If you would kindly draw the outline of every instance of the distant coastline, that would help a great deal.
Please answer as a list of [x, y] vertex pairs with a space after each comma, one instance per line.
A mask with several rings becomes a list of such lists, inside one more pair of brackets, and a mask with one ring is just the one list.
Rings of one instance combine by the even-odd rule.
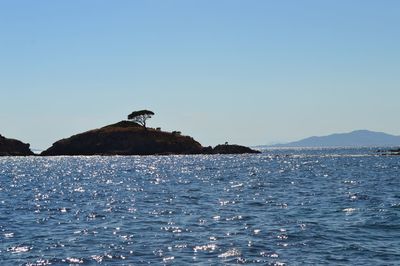
[[270, 145], [260, 146], [263, 147], [269, 147], [278, 148], [293, 147], [291, 148], [300, 147], [316, 148], [331, 147], [393, 147], [400, 146], [400, 136], [391, 135], [381, 132], [377, 132], [366, 130], [357, 130], [347, 133], [337, 133], [325, 136], [315, 136], [292, 142], [281, 144]]

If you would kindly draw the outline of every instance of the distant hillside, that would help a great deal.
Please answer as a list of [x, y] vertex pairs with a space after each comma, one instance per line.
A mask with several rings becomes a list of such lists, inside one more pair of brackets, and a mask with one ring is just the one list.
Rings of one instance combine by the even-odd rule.
[[357, 147], [388, 146], [400, 146], [400, 136], [396, 136], [380, 132], [376, 132], [365, 130], [358, 130], [348, 133], [344, 133], [334, 134], [326, 136], [315, 136], [311, 137], [301, 140], [284, 144], [271, 145], [273, 147]]

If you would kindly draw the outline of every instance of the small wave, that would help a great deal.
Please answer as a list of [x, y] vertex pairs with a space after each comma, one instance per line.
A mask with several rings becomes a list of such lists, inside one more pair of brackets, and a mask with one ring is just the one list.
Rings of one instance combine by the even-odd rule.
[[341, 211], [345, 212], [346, 214], [350, 214], [358, 210], [355, 208], [346, 208]]
[[84, 263], [83, 259], [77, 258], [69, 257], [64, 260], [63, 261], [67, 263], [76, 264], [82, 264]]
[[27, 263], [26, 266], [43, 266], [52, 265], [52, 262], [49, 260], [40, 259], [35, 262], [33, 263]]
[[14, 237], [14, 233], [5, 233], [4, 236], [6, 238], [13, 238]]
[[196, 246], [193, 248], [194, 252], [203, 251], [214, 251], [217, 247], [217, 245], [212, 243], [210, 243], [210, 244], [198, 246]]
[[163, 260], [164, 263], [173, 261], [175, 258], [174, 256], [169, 256], [171, 257], [164, 257]]
[[23, 253], [28, 252], [33, 248], [29, 246], [15, 246], [8, 249], [8, 251], [12, 253]]
[[224, 258], [233, 257], [241, 256], [241, 252], [238, 249], [234, 248], [232, 249], [231, 249], [217, 256], [220, 258]]

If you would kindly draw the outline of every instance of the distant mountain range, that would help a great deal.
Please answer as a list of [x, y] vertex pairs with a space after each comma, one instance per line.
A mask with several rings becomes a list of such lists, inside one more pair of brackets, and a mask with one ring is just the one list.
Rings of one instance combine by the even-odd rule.
[[315, 136], [303, 139], [298, 141], [282, 144], [271, 145], [268, 147], [369, 147], [400, 146], [400, 136], [391, 135], [381, 132], [376, 132], [365, 130], [358, 130], [348, 133], [344, 133], [334, 134], [326, 136]]

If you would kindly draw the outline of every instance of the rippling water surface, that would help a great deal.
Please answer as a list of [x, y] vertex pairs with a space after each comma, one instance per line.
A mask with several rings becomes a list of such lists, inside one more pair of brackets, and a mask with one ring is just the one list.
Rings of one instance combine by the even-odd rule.
[[359, 149], [330, 150], [271, 150], [259, 155], [213, 156], [107, 157], [72, 157], [26, 158], [8, 157], [0, 158], [0, 265], [94, 264], [115, 265], [168, 264], [228, 265], [232, 264], [291, 265], [320, 264], [347, 265], [351, 264], [394, 265], [400, 261], [400, 156], [375, 156], [375, 150]]

